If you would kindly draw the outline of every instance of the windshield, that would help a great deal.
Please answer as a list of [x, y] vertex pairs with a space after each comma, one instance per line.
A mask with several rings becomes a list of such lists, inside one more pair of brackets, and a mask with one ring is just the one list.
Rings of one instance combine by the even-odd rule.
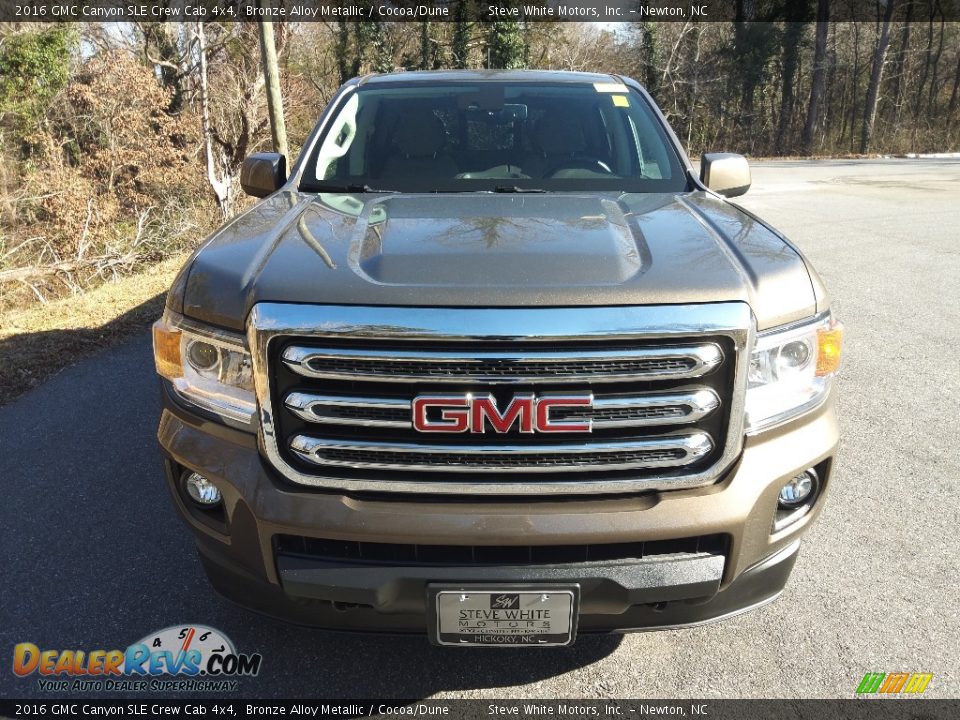
[[620, 83], [528, 83], [486, 81], [475, 83], [386, 83], [362, 87], [341, 102], [326, 130], [317, 141], [305, 168], [300, 189], [315, 192], [468, 192], [473, 191], [534, 192], [539, 190], [574, 191], [679, 192], [687, 188], [687, 179], [677, 154], [643, 96]]

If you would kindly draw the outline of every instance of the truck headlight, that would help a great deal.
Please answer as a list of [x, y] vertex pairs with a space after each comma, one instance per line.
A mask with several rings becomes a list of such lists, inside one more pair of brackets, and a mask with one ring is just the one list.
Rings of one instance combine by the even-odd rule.
[[747, 430], [753, 432], [770, 427], [797, 416], [819, 405], [829, 394], [833, 377], [840, 366], [842, 343], [842, 325], [828, 314], [820, 316], [812, 322], [780, 330], [769, 331], [759, 335], [751, 356], [746, 397]]
[[153, 326], [154, 353], [157, 372], [172, 383], [175, 392], [185, 400], [222, 417], [246, 424], [251, 423], [256, 409], [252, 372], [251, 357], [244, 344], [244, 338], [240, 335], [200, 325], [168, 310]]

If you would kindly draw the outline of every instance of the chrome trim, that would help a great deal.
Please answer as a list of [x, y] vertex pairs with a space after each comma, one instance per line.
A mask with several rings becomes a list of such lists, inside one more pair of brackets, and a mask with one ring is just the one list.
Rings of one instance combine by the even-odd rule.
[[[265, 302], [254, 306], [247, 323], [259, 409], [261, 447], [269, 462], [294, 483], [347, 492], [372, 492], [469, 495], [516, 495], [629, 493], [698, 487], [715, 483], [739, 456], [743, 443], [743, 405], [750, 354], [757, 325], [748, 304], [739, 302], [682, 305], [556, 308], [429, 308], [303, 305]], [[433, 476], [432, 480], [362, 480], [304, 473], [290, 465], [279, 452], [273, 416], [267, 358], [272, 341], [281, 337], [351, 341], [361, 339], [461, 342], [517, 341], [527, 343], [601, 340], [612, 341], [662, 340], [669, 343], [705, 335], [721, 335], [732, 339], [736, 353], [735, 382], [731, 393], [730, 420], [719, 460], [706, 470], [677, 477], [660, 475], [612, 480], [565, 481], [548, 479], [505, 481], [502, 477], [486, 479]]]
[[299, 417], [309, 422], [342, 425], [355, 425], [365, 427], [376, 427], [408, 429], [412, 426], [410, 420], [398, 421], [330, 416], [319, 411], [324, 407], [340, 407], [382, 409], [400, 409], [410, 412], [412, 402], [402, 399], [331, 396], [300, 392], [290, 392], [283, 403], [289, 410]]
[[818, 325], [832, 320], [832, 311], [828, 309], [809, 317], [765, 329], [756, 333], [756, 344], [760, 344], [760, 341], [766, 339], [780, 335], [786, 335], [789, 333]]
[[249, 431], [255, 416], [256, 408], [253, 399], [248, 403], [243, 403], [228, 396], [202, 392], [197, 388], [192, 386], [183, 378], [176, 378], [169, 383], [178, 399], [216, 415], [225, 420], [231, 420]]
[[[285, 349], [281, 359], [291, 370], [306, 377], [349, 381], [394, 382], [402, 381], [444, 383], [485, 382], [539, 384], [620, 382], [640, 378], [651, 381], [694, 378], [709, 374], [722, 360], [722, 353], [719, 347], [711, 342], [687, 347], [656, 347], [619, 350], [585, 350], [581, 352], [476, 352], [465, 358], [465, 352], [383, 350], [314, 348], [293, 345]], [[562, 365], [566, 363], [585, 364], [592, 362], [622, 362], [673, 359], [691, 361], [692, 367], [674, 370], [645, 372], [635, 371], [603, 374], [588, 372], [565, 375], [533, 375], [524, 369], [525, 365], [537, 363]], [[467, 366], [495, 360], [518, 369], [514, 376], [479, 372], [461, 372], [447, 376], [401, 371], [402, 363], [445, 364]], [[314, 367], [313, 363], [324, 360], [343, 362], [381, 360], [392, 365], [383, 373], [358, 369], [352, 371], [332, 370]]]
[[[687, 424], [697, 422], [719, 408], [721, 401], [711, 388], [701, 388], [690, 392], [680, 393], [651, 393], [642, 395], [592, 398], [592, 407], [564, 416], [563, 420], [592, 420], [592, 429], [607, 429]], [[370, 409], [390, 409], [411, 413], [412, 401], [396, 398], [333, 396], [295, 391], [288, 394], [284, 401], [285, 406], [296, 415], [307, 422], [327, 424], [398, 429], [412, 429], [412, 420], [389, 420], [356, 416], [342, 417], [323, 413], [323, 407], [346, 407], [357, 410]], [[645, 417], [622, 419], [597, 419], [594, 410], [632, 409], [636, 408], [649, 409], [661, 409], [676, 408], [685, 410], [685, 414], [669, 417]]]
[[[536, 445], [422, 445], [414, 443], [403, 443], [352, 441], [297, 435], [290, 440], [291, 449], [304, 460], [318, 465], [364, 469], [395, 470], [411, 470], [429, 472], [470, 472], [507, 471], [532, 473], [605, 471], [657, 467], [675, 467], [690, 464], [709, 453], [714, 447], [707, 433], [688, 433], [688, 434], [619, 442]], [[568, 464], [530, 465], [519, 467], [514, 464], [490, 465], [472, 465], [468, 463], [457, 463], [448, 465], [381, 462], [361, 462], [332, 459], [322, 456], [325, 450], [390, 454], [403, 453], [438, 456], [516, 456], [531, 455], [540, 457], [587, 454], [596, 456], [596, 462], [572, 462]], [[653, 452], [658, 451], [682, 451], [684, 456], [677, 458], [619, 463], [602, 463], [603, 454], [627, 452]]]
[[678, 418], [669, 418], [657, 417], [620, 420], [593, 419], [593, 428], [598, 429], [651, 426], [674, 424], [687, 424], [699, 421], [721, 406], [721, 400], [711, 388], [701, 388], [692, 392], [684, 393], [654, 393], [626, 397], [595, 397], [592, 406], [593, 410], [642, 408], [651, 409], [678, 407], [686, 408], [687, 413]]

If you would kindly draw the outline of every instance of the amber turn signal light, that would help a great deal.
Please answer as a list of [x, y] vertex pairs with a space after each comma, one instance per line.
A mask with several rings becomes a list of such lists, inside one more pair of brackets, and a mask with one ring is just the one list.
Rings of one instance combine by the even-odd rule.
[[817, 330], [818, 348], [816, 376], [825, 376], [836, 372], [840, 368], [842, 351], [843, 327], [841, 323], [835, 322], [827, 329]]
[[181, 355], [181, 331], [173, 326], [166, 324], [163, 320], [159, 320], [153, 324], [153, 343], [156, 368], [159, 375], [170, 380], [184, 376]]

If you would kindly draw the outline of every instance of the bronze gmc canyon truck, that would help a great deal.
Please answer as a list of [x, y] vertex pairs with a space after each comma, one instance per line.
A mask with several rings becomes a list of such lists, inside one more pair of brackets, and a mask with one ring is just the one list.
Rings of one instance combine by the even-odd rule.
[[654, 101], [636, 82], [619, 76], [537, 71], [447, 71], [373, 75], [345, 83], [325, 111], [289, 173], [283, 156], [260, 152], [245, 161], [240, 182], [247, 193], [264, 199], [214, 233], [191, 258], [175, 281], [153, 336], [157, 368], [164, 384], [159, 433], [172, 500], [191, 529], [213, 587], [239, 604], [299, 623], [346, 630], [423, 633], [443, 645], [568, 645], [581, 633], [688, 626], [728, 617], [771, 601], [783, 591], [804, 535], [822, 507], [839, 441], [832, 386], [840, 361], [841, 328], [831, 315], [824, 286], [802, 254], [774, 229], [725, 198], [744, 194], [752, 181], [744, 157], [705, 153], [698, 176]]

